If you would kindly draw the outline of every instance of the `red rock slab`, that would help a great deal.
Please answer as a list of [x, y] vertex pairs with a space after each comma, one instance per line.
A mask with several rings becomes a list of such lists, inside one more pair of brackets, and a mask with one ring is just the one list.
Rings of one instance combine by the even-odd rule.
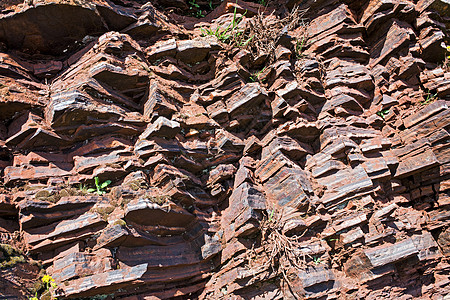
[[399, 165], [395, 173], [394, 177], [401, 178], [424, 170], [430, 168], [439, 164], [434, 154], [430, 149], [426, 151], [417, 155], [409, 157], [403, 160], [400, 160]]
[[139, 136], [139, 139], [149, 139], [154, 136], [163, 137], [169, 139], [173, 138], [181, 131], [180, 122], [172, 121], [162, 116], [160, 116], [156, 121], [148, 125], [147, 129]]
[[445, 14], [449, 15], [448, 11], [449, 7], [449, 5], [447, 1], [443, 0], [419, 0], [417, 4], [417, 8], [415, 9], [421, 13], [426, 10], [435, 10], [439, 12], [441, 14]]
[[[179, 154], [184, 150], [182, 145], [176, 140], [166, 140], [162, 138], [155, 137], [150, 140], [138, 140], [135, 145], [134, 150], [135, 154], [140, 158], [145, 159], [151, 156], [156, 156], [154, 155], [162, 154], [169, 157], [171, 156], [175, 156]], [[206, 146], [205, 148], [205, 154], [206, 152]]]
[[238, 188], [234, 190], [231, 196], [229, 201], [231, 205], [224, 213], [224, 218], [223, 220], [230, 224], [236, 220], [247, 208], [251, 208], [251, 210], [262, 210], [266, 208], [266, 200], [263, 194], [250, 184], [245, 182], [238, 187]]
[[235, 115], [245, 109], [259, 105], [268, 96], [264, 89], [262, 89], [258, 83], [249, 83], [242, 88], [236, 93], [226, 101], [227, 110], [230, 115]]
[[124, 150], [128, 148], [133, 145], [131, 141], [127, 139], [123, 138], [113, 137], [100, 137], [95, 139], [91, 139], [89, 143], [85, 145], [82, 145], [78, 148], [68, 154], [68, 158], [72, 159], [76, 156], [82, 156], [93, 155], [98, 153], [107, 152], [112, 152], [115, 150]]
[[111, 270], [111, 252], [105, 249], [104, 252], [110, 254], [103, 256], [97, 255], [100, 253], [91, 254], [76, 252], [71, 253], [53, 262], [53, 268], [51, 273], [56, 282], [62, 283], [75, 277], [79, 277], [78, 278], [101, 273], [106, 272]]
[[23, 230], [40, 226], [74, 216], [80, 215], [87, 211], [95, 204], [102, 201], [109, 200], [105, 197], [93, 196], [71, 196], [67, 197], [63, 197], [55, 204], [47, 202], [32, 200], [25, 200], [18, 203], [18, 207], [21, 213], [19, 219]]
[[336, 86], [342, 86], [353, 87], [357, 89], [362, 89], [368, 91], [373, 90], [374, 86], [369, 70], [365, 66], [357, 64], [350, 64], [347, 66], [343, 66], [329, 71], [326, 76], [325, 87], [330, 89]]
[[36, 152], [32, 151], [26, 155], [15, 155], [13, 161], [13, 165], [16, 166], [24, 165], [29, 164], [35, 164], [39, 165], [46, 164], [50, 164], [50, 162], [58, 164], [63, 163], [67, 163], [68, 161], [67, 157], [65, 154], [61, 153], [58, 154], [56, 153]]
[[149, 268], [154, 269], [163, 268], [178, 267], [190, 265], [200, 264], [203, 260], [200, 248], [193, 244], [189, 243], [182, 243], [165, 246], [151, 246], [153, 245], [130, 248], [122, 246], [118, 248], [117, 258], [122, 262], [128, 265], [135, 265], [141, 263], [147, 263]]
[[176, 107], [169, 96], [171, 94], [168, 89], [161, 85], [159, 81], [152, 79], [150, 82], [149, 88], [148, 97], [144, 105], [143, 112], [143, 116], [149, 117], [156, 112], [162, 116], [168, 117], [172, 114], [177, 111]]
[[80, 297], [91, 296], [115, 291], [126, 283], [129, 283], [140, 279], [147, 270], [147, 264], [141, 264], [131, 267], [125, 266], [118, 270], [114, 270], [77, 279], [68, 282], [68, 285], [64, 284], [61, 286], [62, 292], [57, 292], [57, 296], [75, 297]]
[[29, 229], [25, 232], [24, 237], [27, 243], [36, 244], [46, 240], [48, 241], [55, 240], [62, 237], [83, 229], [91, 227], [95, 227], [106, 222], [96, 213], [90, 213], [88, 212], [84, 214], [72, 219], [64, 220], [60, 222], [45, 226]]
[[450, 110], [446, 109], [447, 110], [442, 111], [436, 115], [432, 116], [411, 128], [406, 130], [399, 133], [398, 136], [405, 145], [405, 149], [406, 148], [414, 144], [419, 140], [419, 141], [423, 140], [423, 137], [430, 137], [424, 139], [428, 142], [435, 142], [446, 137], [448, 135], [440, 129], [445, 128], [450, 122]]
[[0, 214], [2, 217], [6, 217], [15, 216], [17, 213], [17, 209], [15, 205], [13, 204], [8, 196], [9, 195], [1, 194], [0, 195]]
[[339, 234], [343, 231], [346, 231], [356, 226], [367, 222], [367, 218], [366, 214], [362, 213], [357, 213], [341, 218], [332, 221], [332, 224], [328, 225], [326, 229], [321, 233], [321, 236], [327, 237], [332, 235]]
[[105, 155], [92, 156], [94, 157], [76, 156], [74, 158], [74, 168], [77, 173], [89, 173], [95, 168], [100, 165], [115, 164], [119, 164], [124, 163], [132, 158], [133, 154], [131, 151], [123, 150], [117, 150]]
[[[89, 34], [97, 33], [107, 31], [100, 18], [95, 12], [93, 8], [72, 5], [51, 3], [46, 5], [39, 5], [35, 7], [27, 7], [23, 10], [14, 14], [3, 16], [0, 20], [0, 26], [3, 32], [0, 36], [0, 40], [6, 42], [10, 48], [21, 49], [28, 49], [33, 52], [47, 53], [57, 55], [62, 54], [64, 49], [78, 40]], [[74, 18], [78, 20], [84, 20], [84, 22], [72, 23], [66, 21]]]
[[262, 154], [262, 158], [265, 158], [268, 154], [266, 153], [270, 153], [273, 155], [278, 151], [282, 152], [292, 159], [296, 161], [300, 160], [300, 159], [308, 154], [312, 154], [313, 152], [312, 148], [306, 143], [299, 142], [288, 136], [281, 136], [275, 138], [268, 146], [263, 148]]
[[398, 50], [405, 45], [410, 41], [411, 37], [414, 37], [414, 32], [409, 24], [396, 20], [394, 20], [390, 26], [386, 35], [384, 43], [380, 42], [377, 46], [371, 49], [371, 55], [370, 66], [373, 67], [381, 62], [387, 58], [393, 51]]
[[441, 100], [440, 100], [429, 104], [422, 109], [416, 113], [410, 116], [409, 116], [403, 120], [405, 127], [409, 128], [427, 119], [431, 116], [440, 112], [448, 109], [448, 105], [447, 101]]
[[430, 233], [426, 232], [422, 235], [414, 235], [410, 238], [404, 240], [391, 245], [387, 244], [365, 250], [364, 253], [368, 258], [373, 267], [377, 267], [403, 260], [413, 255], [417, 255], [420, 260], [431, 258], [435, 255], [442, 255], [436, 251], [432, 256], [431, 252], [433, 248], [438, 249], [437, 245]]
[[285, 206], [295, 208], [300, 210], [309, 204], [309, 197], [312, 193], [312, 188], [307, 176], [307, 173], [299, 168], [290, 168], [284, 167], [278, 172], [263, 185], [271, 199], [275, 200], [277, 205], [281, 207]]
[[350, 194], [360, 193], [373, 187], [373, 183], [365, 171], [361, 166], [357, 166], [356, 168], [352, 169], [345, 169], [341, 170], [334, 174], [329, 176], [318, 178], [317, 181], [321, 184], [327, 186], [327, 190], [324, 195], [319, 201], [326, 206], [330, 206], [337, 201], [345, 197]]
[[230, 164], [226, 165], [220, 165], [210, 171], [209, 176], [207, 183], [207, 184], [212, 185], [218, 182], [221, 182], [228, 179], [233, 177], [237, 170], [235, 169], [237, 168]]
[[311, 38], [318, 36], [321, 38], [336, 32], [339, 28], [339, 25], [346, 24], [357, 24], [351, 12], [345, 4], [341, 4], [340, 6], [328, 13], [320, 16], [314, 19], [314, 21], [309, 24], [308, 29], [308, 36]]
[[125, 213], [125, 219], [139, 224], [156, 226], [157, 225], [171, 227], [184, 227], [194, 221], [195, 216], [179, 206], [170, 201], [166, 201], [165, 203], [157, 204], [156, 201], [163, 201], [156, 198], [152, 199], [141, 198], [131, 202], [127, 205]]
[[72, 175], [71, 170], [68, 171], [64, 169], [59, 168], [56, 166], [47, 166], [49, 167], [41, 166], [36, 166], [26, 165], [28, 166], [14, 167], [10, 166], [6, 167], [4, 171], [5, 177], [5, 183], [8, 184], [8, 183], [23, 180], [46, 180], [53, 177], [61, 177], [68, 176]]

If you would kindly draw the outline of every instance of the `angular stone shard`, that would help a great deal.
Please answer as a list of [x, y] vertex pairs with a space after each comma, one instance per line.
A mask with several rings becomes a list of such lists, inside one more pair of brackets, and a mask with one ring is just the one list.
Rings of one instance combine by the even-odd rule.
[[168, 139], [172, 138], [181, 131], [180, 123], [173, 121], [169, 120], [161, 115], [154, 123], [150, 124], [145, 131], [141, 134], [140, 139], [148, 139], [154, 136], [163, 137]]
[[226, 101], [227, 112], [233, 115], [237, 115], [240, 112], [247, 109], [251, 110], [253, 108], [257, 106], [267, 98], [267, 94], [263, 88], [257, 83], [250, 83], [246, 85]]

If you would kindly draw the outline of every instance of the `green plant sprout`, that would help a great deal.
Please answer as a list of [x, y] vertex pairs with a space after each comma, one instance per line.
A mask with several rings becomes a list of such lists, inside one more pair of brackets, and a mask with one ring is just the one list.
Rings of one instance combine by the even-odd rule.
[[387, 109], [383, 110], [382, 110], [376, 113], [377, 115], [384, 119], [385, 119], [385, 117], [388, 113], [389, 115], [389, 110]]
[[433, 94], [428, 91], [427, 94], [427, 96], [425, 100], [419, 103], [423, 106], [428, 104], [432, 102], [436, 99], [437, 95], [437, 93]]
[[295, 51], [297, 59], [303, 58], [303, 54], [302, 53], [305, 46], [306, 41], [306, 37], [304, 36], [303, 35], [301, 41], [297, 40], [295, 48]]
[[313, 260], [313, 262], [317, 265], [323, 262], [322, 261], [319, 257], [314, 257]]
[[266, 67], [263, 68], [263, 69], [257, 72], [252, 74], [249, 78], [249, 79], [251, 82], [255, 82], [259, 81], [259, 76], [265, 71]]
[[90, 188], [86, 191], [89, 193], [97, 193], [98, 195], [102, 195], [106, 193], [106, 191], [104, 190], [110, 183], [111, 185], [111, 180], [108, 180], [100, 184], [99, 179], [97, 176], [93, 179], [95, 179], [95, 183], [96, 187], [94, 190], [94, 188]]
[[202, 12], [200, 8], [200, 5], [195, 2], [195, 0], [191, 0], [187, 3], [190, 5], [189, 9], [191, 10], [195, 10], [192, 15], [197, 18], [200, 18], [205, 16]]
[[239, 37], [243, 34], [243, 31], [238, 31], [238, 26], [244, 17], [247, 11], [237, 19], [237, 10], [235, 6], [234, 10], [232, 22], [224, 29], [219, 26], [214, 30], [207, 28], [201, 28], [201, 33], [202, 31], [203, 36], [215, 36], [219, 40], [225, 43], [230, 43], [233, 39], [239, 47], [243, 47], [247, 45], [253, 38], [253, 36], [244, 41], [238, 41]]
[[274, 211], [276, 210], [272, 209], [269, 216], [268, 222], [272, 222], [273, 221]]

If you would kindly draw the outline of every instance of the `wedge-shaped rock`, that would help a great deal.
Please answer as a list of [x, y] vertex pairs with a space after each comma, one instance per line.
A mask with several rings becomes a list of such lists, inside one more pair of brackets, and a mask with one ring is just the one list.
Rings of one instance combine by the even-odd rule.
[[155, 197], [141, 198], [131, 202], [127, 205], [125, 213], [125, 219], [139, 224], [150, 226], [185, 227], [195, 220], [195, 216], [184, 209], [163, 197], [153, 196]]
[[154, 136], [163, 137], [167, 139], [171, 139], [172, 138], [181, 131], [180, 123], [173, 121], [169, 120], [161, 115], [153, 124], [149, 124], [146, 130], [141, 134], [140, 139], [148, 139]]
[[76, 90], [68, 91], [58, 93], [53, 95], [49, 104], [46, 110], [46, 121], [54, 127], [59, 128], [57, 127], [70, 126], [76, 124], [87, 124], [92, 123], [93, 120], [98, 120], [98, 122], [103, 123], [105, 119], [110, 121], [117, 120], [126, 112], [120, 109], [120, 108], [109, 105], [104, 105], [97, 102], [88, 95]]
[[267, 94], [265, 90], [257, 83], [248, 83], [243, 87], [236, 93], [226, 101], [227, 110], [229, 114], [235, 115], [247, 109], [250, 109], [256, 107], [267, 98]]
[[129, 58], [127, 62], [130, 65], [126, 66], [115, 61], [105, 62], [102, 61], [92, 66], [89, 73], [95, 79], [102, 83], [107, 85], [115, 90], [119, 91], [132, 99], [137, 97], [136, 101], [138, 101], [146, 91], [148, 87], [149, 81], [147, 73], [143, 68], [142, 65], [147, 66], [142, 60], [132, 59]]
[[213, 39], [201, 38], [202, 39], [186, 40], [177, 42], [177, 48], [178, 52], [177, 54], [177, 58], [188, 64], [194, 64], [199, 62], [205, 59], [211, 49], [214, 48], [219, 49], [217, 42]]
[[303, 157], [308, 154], [312, 154], [313, 152], [312, 148], [307, 144], [299, 142], [288, 136], [281, 137], [276, 137], [268, 146], [264, 148], [262, 154], [263, 160], [267, 155], [276, 153], [278, 151], [282, 152], [294, 160], [299, 160]]
[[170, 117], [173, 113], [177, 111], [175, 105], [171, 103], [165, 95], [169, 92], [163, 88], [158, 82], [158, 81], [154, 79], [150, 81], [150, 85], [148, 94], [148, 98], [144, 105], [143, 115], [148, 117], [152, 116], [152, 114], [156, 113], [161, 116]]
[[341, 94], [330, 99], [326, 102], [322, 109], [323, 112], [329, 111], [333, 111], [338, 112], [337, 108], [342, 108], [348, 111], [353, 115], [358, 115], [362, 113], [363, 109], [361, 105], [352, 97], [348, 95], [342, 94]]
[[340, 6], [328, 13], [322, 15], [314, 20], [308, 27], [308, 36], [312, 38], [316, 38], [318, 41], [326, 36], [334, 33], [343, 27], [347, 25], [356, 24], [353, 15], [350, 10], [345, 4], [341, 4]]

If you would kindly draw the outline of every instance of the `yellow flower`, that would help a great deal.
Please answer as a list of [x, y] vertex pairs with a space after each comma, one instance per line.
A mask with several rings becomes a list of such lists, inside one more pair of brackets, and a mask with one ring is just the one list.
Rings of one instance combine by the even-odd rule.
[[44, 275], [42, 278], [42, 282], [45, 283], [54, 282], [54, 280], [51, 276], [47, 275]]
[[31, 297], [33, 298], [28, 298], [31, 300], [40, 300], [36, 297]]

